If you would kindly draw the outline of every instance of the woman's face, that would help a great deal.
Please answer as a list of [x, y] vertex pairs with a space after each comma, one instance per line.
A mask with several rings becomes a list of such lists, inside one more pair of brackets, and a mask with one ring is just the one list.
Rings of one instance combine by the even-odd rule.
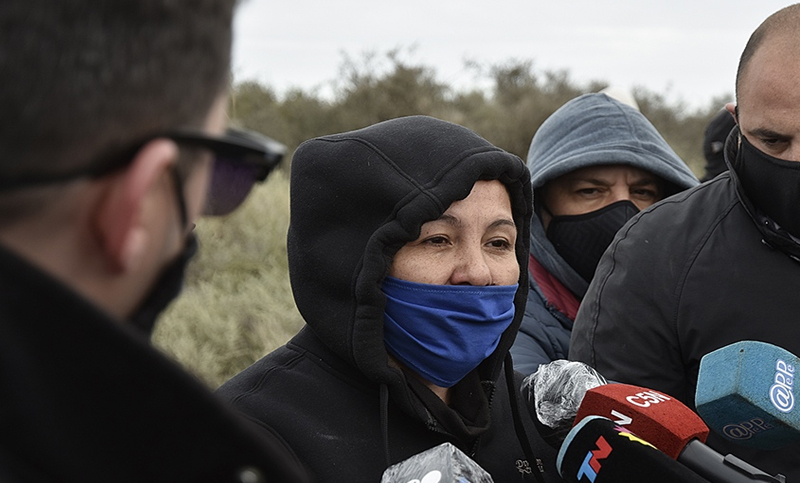
[[452, 203], [439, 219], [425, 223], [417, 240], [407, 243], [397, 252], [389, 271], [389, 276], [413, 282], [441, 285], [512, 285], [518, 282], [519, 270], [515, 252], [517, 230], [513, 220], [510, 199], [504, 185], [496, 180], [486, 181], [477, 181], [466, 198]]

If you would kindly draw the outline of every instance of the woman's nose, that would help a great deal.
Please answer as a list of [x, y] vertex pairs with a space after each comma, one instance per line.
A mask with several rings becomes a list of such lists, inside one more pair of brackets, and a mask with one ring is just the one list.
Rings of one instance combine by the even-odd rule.
[[454, 285], [467, 285], [484, 286], [492, 284], [492, 276], [491, 269], [487, 260], [487, 255], [483, 252], [482, 247], [474, 247], [460, 251], [458, 256], [449, 282]]

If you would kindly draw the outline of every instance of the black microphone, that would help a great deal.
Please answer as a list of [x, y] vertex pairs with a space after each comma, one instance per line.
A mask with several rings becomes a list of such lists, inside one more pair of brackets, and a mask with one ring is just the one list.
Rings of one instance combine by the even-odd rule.
[[474, 461], [461, 451], [450, 443], [444, 443], [430, 449], [417, 454], [386, 469], [381, 477], [381, 483], [485, 483], [493, 483], [491, 476]]
[[645, 481], [649, 483], [710, 483], [686, 467], [670, 458], [647, 442], [607, 418], [596, 416], [590, 416], [580, 421], [567, 435], [558, 453], [557, 466], [559, 473], [566, 482], [583, 483], [591, 483]]

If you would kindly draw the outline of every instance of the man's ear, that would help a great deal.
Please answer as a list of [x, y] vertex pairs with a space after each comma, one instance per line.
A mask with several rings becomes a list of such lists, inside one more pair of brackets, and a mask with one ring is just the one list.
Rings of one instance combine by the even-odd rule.
[[728, 103], [725, 105], [725, 109], [733, 116], [735, 122], [738, 124], [738, 112], [737, 105], [734, 103]]
[[118, 173], [108, 176], [108, 188], [95, 218], [95, 228], [99, 238], [99, 242], [113, 271], [122, 272], [138, 266], [142, 256], [146, 253], [151, 234], [142, 218], [145, 203], [150, 195], [163, 188], [163, 178], [177, 161], [178, 149], [174, 142], [166, 139], [156, 139], [146, 144], [137, 152], [129, 165]]

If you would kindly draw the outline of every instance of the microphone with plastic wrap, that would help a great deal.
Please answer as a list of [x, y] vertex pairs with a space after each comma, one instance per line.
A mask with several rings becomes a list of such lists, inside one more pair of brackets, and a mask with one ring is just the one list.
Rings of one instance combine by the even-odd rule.
[[593, 388], [587, 391], [580, 406], [576, 420], [590, 416], [600, 416], [612, 419], [615, 423], [648, 441], [665, 454], [681, 463], [699, 475], [714, 483], [784, 482], [782, 475], [774, 477], [731, 455], [723, 456], [704, 444], [709, 430], [701, 418], [681, 402], [663, 393], [642, 387], [623, 384], [610, 384]]
[[562, 360], [557, 360], [539, 366], [538, 370], [524, 379], [521, 388], [521, 394], [541, 438], [554, 448], [559, 449], [564, 439], [573, 427], [580, 404], [587, 390], [607, 383], [606, 379], [593, 368], [581, 362]]
[[800, 358], [781, 348], [768, 343], [753, 341], [740, 341], [709, 353], [701, 359], [695, 401], [697, 411], [710, 428], [728, 440], [737, 444], [761, 450], [773, 450], [800, 441], [800, 412], [796, 403], [800, 395], [800, 384], [794, 384], [795, 373], [800, 364]]
[[567, 483], [591, 483], [645, 481], [649, 483], [708, 483], [708, 481], [681, 464], [673, 460], [644, 440], [609, 419], [598, 416], [590, 416], [581, 420], [567, 435], [558, 453], [557, 466], [560, 475]]
[[417, 454], [386, 469], [381, 477], [381, 483], [493, 483], [491, 476], [474, 461], [461, 451], [450, 443], [444, 443]]

